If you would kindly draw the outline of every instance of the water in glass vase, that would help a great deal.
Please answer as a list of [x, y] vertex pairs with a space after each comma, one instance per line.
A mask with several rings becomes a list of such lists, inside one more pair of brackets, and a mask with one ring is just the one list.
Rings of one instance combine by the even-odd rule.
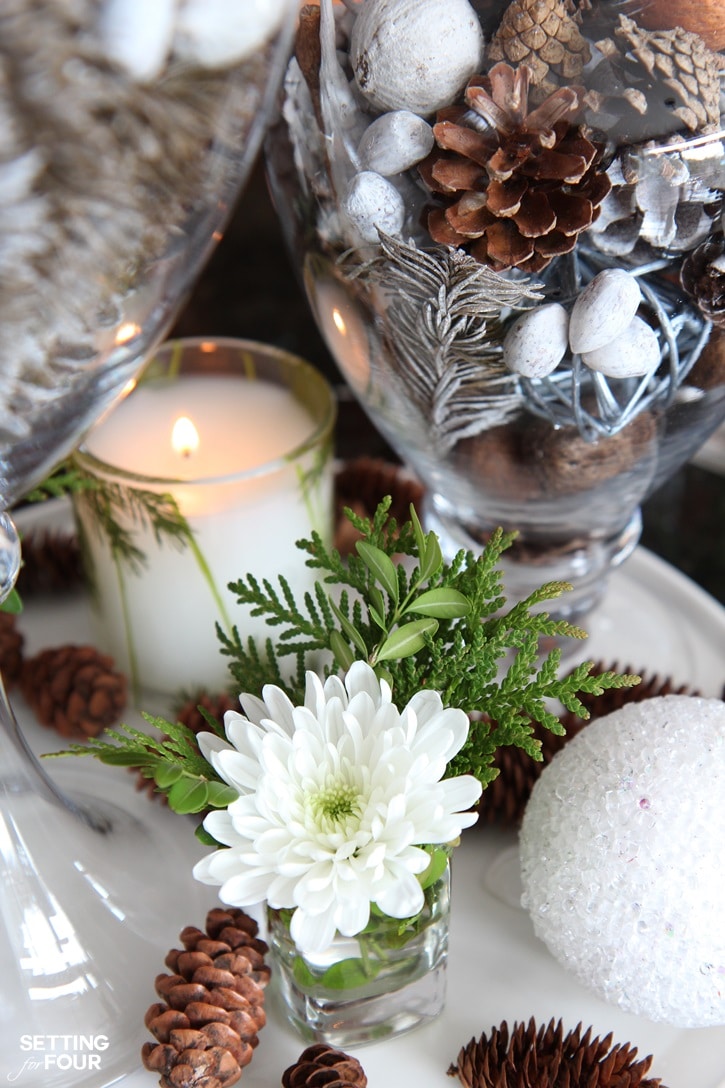
[[369, 925], [354, 938], [337, 935], [332, 945], [322, 954], [303, 955], [290, 936], [289, 924], [292, 911], [267, 908], [268, 939], [274, 974], [290, 1020], [304, 1038], [322, 1041], [339, 1048], [354, 1047], [408, 1031], [430, 1021], [440, 1014], [445, 1004], [450, 902], [450, 868], [448, 864], [442, 876], [425, 890], [424, 909], [413, 918], [395, 919], [372, 908]]

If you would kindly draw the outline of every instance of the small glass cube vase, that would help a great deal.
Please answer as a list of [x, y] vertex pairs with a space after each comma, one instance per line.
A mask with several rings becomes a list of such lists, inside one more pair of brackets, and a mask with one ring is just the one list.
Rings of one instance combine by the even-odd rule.
[[352, 1048], [406, 1032], [433, 1020], [442, 1012], [445, 1002], [450, 906], [450, 862], [441, 876], [426, 889], [423, 910], [413, 918], [396, 919], [373, 909], [367, 927], [355, 937], [336, 936], [331, 946], [320, 955], [303, 955], [292, 940], [289, 927], [292, 911], [268, 908], [267, 917], [271, 964], [289, 1019], [303, 1037], [343, 1049]]

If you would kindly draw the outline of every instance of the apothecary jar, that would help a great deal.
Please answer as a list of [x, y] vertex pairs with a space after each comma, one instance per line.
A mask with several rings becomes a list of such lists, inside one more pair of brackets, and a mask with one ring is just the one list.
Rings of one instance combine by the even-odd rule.
[[379, 429], [427, 486], [426, 519], [451, 550], [480, 545], [496, 525], [520, 532], [506, 562], [508, 591], [521, 595], [548, 579], [566, 579], [577, 587], [567, 600], [571, 617], [584, 613], [601, 596], [609, 567], [629, 554], [640, 536], [640, 502], [685, 462], [725, 416], [725, 148], [722, 116], [725, 26], [723, 0], [624, 0], [326, 0], [302, 7], [296, 47], [287, 71], [279, 120], [267, 142], [267, 163], [274, 200], [319, 326], [343, 374]]

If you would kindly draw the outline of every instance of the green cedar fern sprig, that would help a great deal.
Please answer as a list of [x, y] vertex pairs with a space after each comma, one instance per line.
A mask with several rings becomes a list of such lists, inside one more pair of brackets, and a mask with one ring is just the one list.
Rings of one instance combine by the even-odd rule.
[[[224, 808], [236, 798], [237, 792], [222, 781], [200, 752], [194, 732], [180, 722], [173, 723], [161, 717], [142, 714], [148, 725], [163, 734], [158, 738], [126, 724], [117, 729], [108, 730], [106, 735], [113, 743], [94, 737], [82, 744], [73, 744], [63, 752], [47, 754], [46, 758], [68, 755], [93, 755], [106, 765], [135, 768], [146, 778], [153, 779], [160, 792], [165, 794], [172, 810], [180, 814], [194, 814], [213, 808]], [[224, 736], [216, 720], [200, 708], [211, 730]]]
[[[327, 656], [321, 668], [325, 676], [362, 658], [391, 684], [396, 705], [402, 706], [421, 688], [440, 691], [445, 706], [461, 706], [473, 719], [467, 743], [448, 768], [450, 774], [473, 773], [486, 786], [497, 774], [492, 764], [497, 747], [517, 744], [534, 759], [541, 759], [541, 743], [533, 734], [537, 724], [561, 735], [565, 731], [551, 706], [553, 700], [584, 718], [589, 716], [577, 694], [601, 694], [607, 689], [634, 686], [640, 677], [610, 672], [592, 675], [593, 662], [584, 662], [560, 678], [561, 650], [556, 646], [541, 660], [542, 639], [586, 638], [585, 632], [565, 620], [553, 619], [539, 607], [571, 588], [567, 583], [549, 582], [506, 611], [499, 560], [516, 535], [495, 530], [481, 556], [462, 551], [449, 563], [444, 561], [436, 534], [425, 534], [412, 506], [410, 521], [400, 527], [388, 515], [391, 499], [385, 498], [371, 520], [346, 509], [345, 514], [361, 535], [355, 554], [343, 559], [336, 550], [327, 548], [318, 534], [297, 544], [308, 556], [307, 565], [322, 572], [321, 578], [299, 606], [287, 582], [280, 576], [277, 587], [248, 575], [229, 587], [238, 601], [279, 631], [275, 642], [269, 639], [261, 653], [252, 638], [243, 643], [236, 628], [229, 637], [219, 627], [217, 632], [238, 690], [257, 692], [267, 683], [285, 686], [293, 702], [304, 700], [304, 671], [311, 656]], [[285, 658], [294, 660], [293, 675], [283, 682]]]
[[[492, 762], [498, 747], [515, 744], [535, 759], [541, 759], [541, 742], [533, 735], [537, 724], [561, 735], [565, 731], [552, 707], [555, 702], [583, 718], [590, 716], [578, 696], [637, 684], [640, 677], [610, 672], [592, 675], [593, 663], [587, 660], [560, 678], [561, 651], [557, 646], [542, 658], [541, 641], [586, 637], [585, 632], [565, 620], [552, 618], [540, 607], [571, 588], [564, 582], [550, 582], [507, 610], [499, 561], [516, 535], [495, 530], [481, 555], [460, 551], [450, 563], [444, 560], [436, 534], [424, 532], [412, 506], [410, 521], [400, 526], [389, 515], [390, 497], [381, 502], [371, 520], [346, 509], [345, 514], [360, 534], [355, 553], [343, 559], [336, 549], [328, 549], [317, 532], [296, 546], [307, 555], [307, 565], [321, 573], [313, 589], [298, 602], [288, 582], [280, 575], [276, 585], [248, 574], [228, 587], [253, 616], [264, 617], [271, 634], [262, 647], [251, 637], [243, 641], [236, 626], [229, 634], [216, 627], [237, 691], [260, 694], [267, 683], [283, 687], [294, 704], [304, 703], [306, 668], [313, 667], [325, 677], [363, 659], [390, 683], [396, 704], [402, 708], [421, 688], [439, 691], [445, 706], [461, 707], [472, 719], [467, 742], [447, 768], [450, 775], [473, 773], [485, 787], [497, 774]], [[198, 812], [210, 806], [227, 804], [233, 795], [200, 754], [192, 732], [178, 723], [146, 717], [166, 738], [158, 742], [127, 726], [110, 734], [112, 744], [97, 739], [69, 750], [77, 754], [91, 754], [108, 763], [136, 766], [156, 783], [176, 812]], [[219, 733], [219, 725], [200, 707], [210, 726]]]

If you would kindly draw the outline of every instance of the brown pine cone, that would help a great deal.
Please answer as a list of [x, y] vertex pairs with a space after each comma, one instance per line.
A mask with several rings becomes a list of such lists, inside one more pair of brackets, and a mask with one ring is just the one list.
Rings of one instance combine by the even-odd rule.
[[539, 99], [563, 83], [580, 79], [585, 65], [592, 57], [588, 42], [582, 37], [576, 18], [568, 11], [564, 0], [512, 0], [504, 13], [503, 18], [488, 47], [488, 59], [496, 61], [508, 60], [513, 65], [524, 63], [530, 68], [532, 85], [543, 92]]
[[214, 694], [204, 691], [200, 691], [184, 700], [175, 713], [175, 718], [195, 733], [209, 731], [209, 726], [198, 707], [203, 707], [217, 722], [222, 723], [226, 710], [240, 710], [239, 701], [226, 692]]
[[538, 1029], [532, 1017], [527, 1025], [515, 1021], [510, 1032], [506, 1021], [461, 1049], [456, 1062], [449, 1067], [448, 1076], [457, 1076], [464, 1088], [499, 1088], [515, 1084], [517, 1088], [541, 1088], [560, 1084], [572, 1088], [657, 1088], [662, 1084], [659, 1078], [645, 1078], [652, 1061], [652, 1056], [636, 1061], [637, 1049], [628, 1043], [613, 1045], [611, 1032], [603, 1039], [594, 1036], [591, 1026], [583, 1035], [581, 1023], [565, 1035], [561, 1020], [556, 1025], [553, 1019]]
[[719, 328], [725, 329], [725, 240], [721, 235], [709, 239], [696, 248], [683, 262], [681, 273], [681, 281], [684, 289], [693, 300], [705, 318]]
[[23, 665], [24, 637], [17, 627], [15, 615], [5, 612], [0, 612], [0, 673], [5, 684], [8, 688], [14, 685], [19, 679]]
[[343, 507], [349, 507], [359, 516], [372, 518], [381, 500], [389, 495], [392, 500], [389, 513], [400, 525], [409, 519], [409, 508], [411, 504], [419, 508], [423, 497], [423, 489], [420, 483], [400, 466], [377, 458], [361, 457], [345, 463], [335, 476], [335, 495], [336, 515], [335, 546], [343, 556], [352, 552], [359, 535], [343, 513]]
[[[541, 744], [542, 761], [535, 761], [517, 746], [507, 746], [497, 749], [493, 764], [499, 770], [499, 774], [484, 791], [478, 806], [479, 817], [477, 826], [497, 826], [516, 827], [520, 825], [532, 790], [543, 770], [566, 743], [591, 721], [600, 718], [629, 703], [670, 694], [700, 694], [684, 685], [676, 685], [670, 677], [665, 678], [640, 672], [642, 679], [639, 685], [628, 688], [610, 689], [598, 696], [582, 693], [578, 697], [590, 714], [590, 719], [584, 719], [567, 711], [559, 717], [566, 733], [561, 736], [537, 726], [533, 735]], [[593, 675], [608, 671], [632, 673], [630, 666], [620, 669], [617, 663], [607, 666], [598, 661], [592, 670]]]
[[[534, 274], [547, 266], [554, 257], [573, 251], [580, 233], [589, 228], [599, 215], [599, 206], [612, 187], [608, 176], [598, 169], [601, 152], [573, 122], [582, 109], [583, 88], [563, 86], [548, 96], [535, 110], [528, 109], [529, 70], [525, 64], [516, 70], [501, 61], [485, 76], [474, 76], [465, 91], [465, 104], [440, 111], [433, 129], [437, 146], [419, 166], [420, 175], [431, 192], [438, 194], [439, 206], [429, 210], [427, 228], [435, 242], [463, 249], [497, 272], [516, 267]], [[488, 123], [486, 131], [471, 126], [471, 111]]]
[[159, 1074], [161, 1088], [225, 1088], [237, 1082], [259, 1042], [258, 1033], [265, 1024], [264, 995], [270, 972], [263, 960], [269, 947], [257, 937], [258, 924], [242, 910], [217, 908], [208, 912], [205, 932], [191, 925], [180, 933], [183, 949], [171, 949], [164, 962], [174, 974], [159, 974], [154, 986], [162, 1001], [149, 1006], [144, 1023], [158, 1041], [144, 1043], [141, 1059], [146, 1069]]
[[22, 541], [22, 564], [18, 577], [18, 590], [23, 598], [44, 594], [66, 594], [75, 591], [85, 584], [85, 578], [77, 535], [70, 533], [62, 533], [55, 531], [30, 532]]
[[117, 723], [127, 701], [127, 682], [125, 677], [115, 669], [113, 659], [86, 645], [68, 645], [45, 650], [30, 658], [24, 663], [19, 681], [21, 692], [40, 723], [57, 730], [62, 736], [84, 738], [98, 735], [105, 729]]
[[300, 1056], [296, 1063], [286, 1069], [282, 1077], [282, 1088], [341, 1088], [366, 1088], [368, 1078], [358, 1060], [323, 1043], [319, 1043], [306, 1048]]

